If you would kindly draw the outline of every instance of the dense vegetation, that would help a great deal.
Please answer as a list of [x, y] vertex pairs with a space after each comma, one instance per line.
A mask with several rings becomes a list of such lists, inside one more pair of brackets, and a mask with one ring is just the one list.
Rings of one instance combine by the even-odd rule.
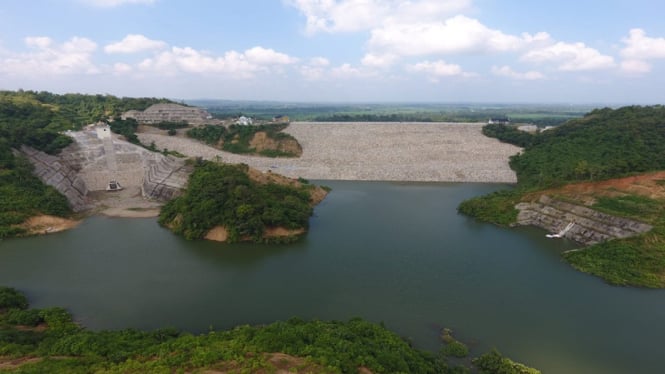
[[482, 133], [487, 136], [495, 138], [501, 141], [525, 148], [532, 145], [537, 137], [537, 134], [532, 134], [524, 131], [518, 130], [516, 126], [512, 126], [501, 124], [490, 124], [483, 126]]
[[171, 103], [169, 99], [143, 98], [121, 98], [110, 95], [98, 95], [68, 94], [60, 95], [47, 92], [23, 91], [0, 91], [0, 102], [9, 101], [25, 105], [35, 105], [42, 106], [49, 111], [49, 127], [57, 130], [78, 129], [85, 125], [109, 118], [115, 117], [128, 110], [144, 110], [155, 103]]
[[[263, 326], [241, 326], [225, 331], [211, 331], [206, 334], [194, 335], [171, 329], [163, 329], [147, 332], [131, 329], [115, 331], [92, 332], [76, 325], [67, 311], [61, 308], [28, 309], [27, 299], [13, 288], [0, 287], [0, 365], [4, 359], [15, 358], [21, 363], [11, 371], [15, 373], [170, 372], [185, 372], [215, 370], [239, 372], [274, 371], [276, 367], [268, 361], [270, 354], [281, 353], [302, 359], [294, 362], [289, 369], [293, 372], [355, 373], [362, 366], [376, 373], [469, 373], [468, 367], [450, 365], [445, 354], [433, 354], [415, 349], [402, 339], [382, 326], [356, 319], [345, 322], [292, 319]], [[474, 360], [481, 373], [530, 374], [539, 372], [513, 362], [493, 351]], [[33, 358], [29, 361], [23, 361], [19, 358]]]
[[70, 144], [72, 140], [58, 131], [75, 128], [59, 111], [38, 101], [33, 96], [19, 95], [12, 95], [6, 92], [0, 92], [0, 139], [4, 141], [4, 146], [18, 148], [22, 145], [27, 145], [51, 154], [57, 153], [61, 149]]
[[519, 192], [515, 190], [502, 190], [483, 196], [463, 201], [458, 207], [459, 212], [486, 222], [492, 222], [504, 226], [508, 226], [516, 222], [518, 213], [514, 206], [520, 201], [521, 196]]
[[[315, 187], [306, 183], [296, 187], [271, 183], [261, 184], [250, 179], [247, 165], [218, 164], [202, 161], [196, 167], [189, 179], [187, 188], [181, 196], [168, 202], [161, 210], [159, 223], [170, 228], [176, 233], [191, 239], [203, 238], [209, 230], [217, 226], [224, 226], [228, 233], [228, 241], [233, 242], [244, 240], [259, 242], [274, 240], [264, 237], [266, 228], [281, 227], [291, 230], [304, 229], [308, 227], [308, 220], [312, 213], [310, 202], [310, 189]], [[282, 238], [286, 240], [295, 238]]]
[[109, 121], [109, 126], [112, 132], [124, 136], [127, 141], [133, 144], [142, 145], [136, 134], [136, 131], [138, 127], [138, 122], [132, 118], [122, 119], [119, 117], [117, 117], [112, 120], [114, 121]]
[[[602, 180], [651, 171], [665, 169], [665, 106], [658, 105], [646, 107], [633, 106], [616, 109], [595, 109], [580, 119], [572, 120], [557, 128], [534, 135], [524, 134], [509, 126], [499, 125], [485, 126], [484, 134], [525, 147], [522, 153], [511, 158], [510, 167], [517, 172], [518, 182], [516, 189], [510, 192], [501, 192], [464, 201], [458, 208], [460, 212], [485, 221], [506, 225], [514, 223], [517, 217], [514, 205], [524, 197], [538, 195], [539, 191], [569, 183]], [[600, 276], [612, 284], [651, 287], [665, 287], [665, 201], [624, 193], [611, 197], [597, 197], [594, 209], [618, 216], [632, 218], [652, 224], [655, 228], [648, 233], [626, 239], [608, 241], [585, 249], [564, 254], [564, 258], [578, 269]]]
[[291, 141], [297, 144], [297, 140], [287, 133], [282, 132], [288, 125], [288, 123], [278, 123], [274, 124], [252, 125], [251, 126], [232, 124], [227, 128], [223, 126], [209, 125], [188, 130], [187, 135], [192, 138], [202, 141], [210, 145], [215, 146], [231, 153], [244, 154], [258, 154], [269, 157], [294, 157], [300, 155], [289, 152], [281, 151], [274, 149], [269, 149], [258, 151], [252, 147], [251, 142], [255, 135], [259, 132], [264, 132], [267, 138], [277, 142], [284, 141]]
[[16, 92], [6, 91], [0, 91], [0, 139], [4, 139], [9, 146], [17, 148], [21, 145], [27, 145], [53, 155], [72, 142], [71, 138], [59, 133], [66, 130], [79, 130], [84, 125], [119, 116], [123, 112], [130, 109], [143, 109], [155, 103], [167, 101], [163, 99], [137, 98], [119, 98], [108, 95], [88, 95], [74, 94], [58, 95], [46, 92], [20, 91]]
[[622, 195], [613, 197], [599, 197], [591, 208], [602, 212], [634, 219], [652, 224], [654, 228], [647, 233], [626, 239], [610, 241], [598, 244], [580, 251], [572, 251], [564, 254], [564, 258], [576, 268], [582, 271], [600, 276], [610, 283], [617, 285], [637, 285], [645, 287], [660, 288], [665, 288], [665, 199], [652, 199], [647, 197], [635, 195]]
[[486, 135], [495, 136], [501, 140], [525, 147], [524, 152], [511, 158], [510, 165], [516, 172], [520, 186], [537, 187], [545, 187], [578, 181], [608, 179], [635, 173], [665, 169], [665, 105], [644, 107], [633, 106], [616, 109], [607, 108], [594, 110], [580, 119], [572, 120], [557, 128], [534, 135], [529, 134], [525, 135], [514, 129], [508, 129], [503, 125], [494, 125], [485, 130]]
[[0, 238], [18, 236], [27, 233], [24, 229], [17, 226], [32, 216], [45, 214], [64, 217], [71, 213], [67, 199], [52, 187], [44, 185], [37, 177], [32, 174], [33, 167], [24, 157], [14, 157], [8, 147], [2, 147], [2, 139], [0, 139], [0, 189]]

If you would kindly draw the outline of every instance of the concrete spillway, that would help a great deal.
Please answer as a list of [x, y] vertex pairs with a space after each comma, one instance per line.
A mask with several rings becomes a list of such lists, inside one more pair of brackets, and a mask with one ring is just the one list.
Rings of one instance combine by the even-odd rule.
[[520, 203], [515, 208], [519, 210], [518, 219], [518, 225], [534, 225], [545, 229], [551, 232], [555, 232], [562, 227], [566, 227], [558, 235], [563, 236], [581, 243], [589, 245], [609, 240], [630, 237], [651, 230], [652, 226], [644, 223], [599, 212], [587, 207], [565, 202], [542, 194], [538, 201]]
[[145, 199], [165, 201], [177, 195], [187, 182], [191, 169], [183, 160], [149, 151], [139, 146], [132, 144], [113, 136], [99, 137], [94, 130], [71, 132], [66, 133], [74, 139], [74, 143], [67, 147], [56, 157], [24, 146], [21, 151], [35, 166], [37, 176], [44, 182], [53, 186], [66, 196], [75, 212], [92, 208], [96, 203], [89, 198], [91, 192], [106, 191], [109, 181], [116, 180], [126, 189], [136, 189]]
[[108, 169], [111, 174], [119, 169], [118, 168], [114, 149], [113, 140], [112, 138], [104, 138], [103, 141], [103, 146]]

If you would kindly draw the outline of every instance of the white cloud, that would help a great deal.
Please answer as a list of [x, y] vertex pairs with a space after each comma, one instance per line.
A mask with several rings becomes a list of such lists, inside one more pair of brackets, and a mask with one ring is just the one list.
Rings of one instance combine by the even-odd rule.
[[539, 33], [535, 35], [525, 34], [518, 36], [506, 34], [498, 30], [491, 29], [482, 24], [477, 20], [459, 15], [442, 22], [401, 23], [389, 22], [382, 26], [373, 30], [368, 44], [372, 53], [388, 53], [401, 56], [413, 56], [435, 54], [480, 53], [489, 52], [514, 51], [524, 48], [530, 45], [547, 43], [551, 37], [545, 33]]
[[320, 56], [309, 59], [308, 65], [303, 65], [299, 67], [299, 72], [306, 80], [313, 81], [325, 79], [328, 72], [327, 68], [330, 64], [330, 60]]
[[564, 71], [575, 71], [594, 70], [610, 68], [616, 65], [613, 57], [601, 54], [598, 50], [588, 47], [583, 43], [571, 43], [559, 42], [553, 45], [541, 48], [534, 49], [524, 54], [521, 58], [524, 61], [539, 63], [554, 63], [558, 65], [558, 69]]
[[45, 49], [49, 47], [52, 43], [53, 42], [51, 38], [47, 37], [26, 37], [24, 40], [26, 45], [29, 47], [32, 47], [40, 49]]
[[128, 64], [124, 63], [115, 63], [113, 66], [113, 73], [119, 75], [126, 74], [132, 72], [133, 70], [132, 66]]
[[491, 70], [494, 75], [507, 77], [519, 80], [538, 80], [545, 79], [545, 77], [542, 73], [535, 71], [530, 71], [522, 73], [514, 71], [513, 69], [508, 66], [500, 66], [502, 67], [493, 66]]
[[182, 48], [174, 47], [171, 50], [160, 53], [153, 58], [146, 59], [138, 65], [142, 70], [155, 72], [165, 74], [174, 74], [180, 71], [190, 73], [216, 73], [237, 74], [241, 77], [247, 77], [252, 75], [257, 69], [257, 67], [249, 63], [242, 54], [234, 51], [227, 52], [224, 56], [213, 56], [207, 53], [199, 51], [189, 47]]
[[380, 25], [389, 20], [400, 20], [404, 22], [419, 22], [437, 19], [459, 12], [470, 7], [472, 0], [416, 0], [412, 1], [394, 0], [285, 0], [286, 3], [298, 9], [306, 18], [306, 29], [307, 33], [326, 32], [352, 32], [371, 29]]
[[650, 72], [652, 68], [651, 64], [645, 61], [641, 60], [623, 60], [620, 66], [622, 71], [628, 74], [634, 75], [638, 75], [645, 74]]
[[324, 79], [326, 75], [326, 71], [324, 68], [315, 66], [306, 65], [300, 67], [299, 70], [300, 74], [307, 80], [312, 81], [320, 80]]
[[642, 75], [650, 72], [652, 68], [652, 64], [644, 60], [661, 59], [665, 58], [665, 38], [653, 38], [646, 36], [646, 32], [641, 29], [630, 29], [628, 37], [621, 40], [626, 45], [621, 51], [621, 56], [625, 59], [621, 63], [620, 67], [623, 72], [632, 75]]
[[332, 69], [330, 73], [333, 78], [347, 79], [352, 78], [359, 78], [368, 75], [360, 69], [356, 68], [349, 64], [346, 63]]
[[449, 64], [442, 60], [436, 61], [425, 61], [415, 64], [407, 66], [407, 70], [411, 72], [424, 73], [434, 77], [440, 77], [461, 76], [466, 74], [460, 66], [456, 64]]
[[392, 54], [375, 55], [371, 53], [367, 53], [363, 58], [361, 62], [364, 66], [381, 68], [385, 68], [390, 66], [394, 64], [398, 57]]
[[122, 53], [126, 54], [154, 50], [158, 50], [167, 47], [167, 43], [157, 40], [152, 40], [140, 34], [128, 34], [125, 38], [118, 42], [106, 45], [104, 48], [105, 52], [110, 54], [117, 53]]
[[266, 71], [273, 66], [295, 63], [297, 59], [270, 49], [255, 47], [247, 50], [243, 53], [235, 51], [228, 51], [222, 56], [217, 56], [188, 47], [182, 48], [173, 46], [170, 50], [161, 52], [151, 58], [143, 60], [138, 66], [142, 71], [166, 74], [175, 74], [179, 72], [207, 74], [224, 74], [239, 78], [249, 78], [254, 76], [256, 72]]
[[319, 67], [327, 66], [330, 64], [329, 60], [323, 57], [315, 57], [310, 59], [309, 64], [312, 66], [321, 66]]
[[665, 58], [665, 38], [651, 38], [646, 36], [646, 32], [641, 29], [630, 29], [628, 38], [623, 38], [622, 41], [626, 44], [625, 48], [621, 50], [622, 57], [633, 60], [656, 59]]
[[277, 52], [272, 49], [268, 49], [258, 46], [245, 51], [245, 55], [250, 62], [255, 64], [264, 65], [274, 65], [278, 64], [280, 65], [291, 64], [295, 63], [299, 60], [286, 54]]
[[84, 3], [92, 6], [109, 8], [123, 5], [132, 4], [153, 4], [157, 0], [79, 0]]
[[344, 64], [332, 69], [332, 73], [335, 77], [342, 78], [356, 78], [362, 76], [362, 72], [358, 68], [354, 68], [351, 64]]
[[4, 56], [0, 58], [0, 72], [5, 74], [34, 76], [39, 75], [84, 74], [94, 74], [100, 71], [92, 61], [92, 54], [97, 48], [97, 44], [87, 38], [74, 37], [60, 45], [55, 44], [51, 38], [45, 37], [26, 37], [24, 41], [31, 51], [24, 53], [16, 53], [6, 52]]

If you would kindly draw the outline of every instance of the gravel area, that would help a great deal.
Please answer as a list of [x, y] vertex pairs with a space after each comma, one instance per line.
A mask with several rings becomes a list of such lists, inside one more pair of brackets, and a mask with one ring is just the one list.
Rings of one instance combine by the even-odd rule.
[[515, 173], [508, 167], [508, 157], [519, 152], [520, 148], [484, 136], [481, 132], [483, 124], [455, 123], [336, 123], [294, 122], [284, 131], [296, 137], [303, 149], [301, 158], [270, 158], [238, 155], [218, 150], [187, 138], [150, 133], [138, 134], [140, 140], [147, 145], [154, 141], [158, 149], [174, 150], [189, 156], [194, 156], [231, 163], [244, 163], [263, 171], [272, 171], [286, 176], [323, 180], [355, 180], [402, 181], [516, 183]]

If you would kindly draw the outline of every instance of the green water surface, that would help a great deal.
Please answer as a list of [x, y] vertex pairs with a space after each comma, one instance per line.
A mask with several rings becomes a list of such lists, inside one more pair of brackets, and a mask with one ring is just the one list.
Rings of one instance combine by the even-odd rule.
[[155, 219], [90, 218], [74, 230], [48, 236], [0, 241], [0, 284], [15, 287], [26, 293], [35, 307], [63, 306], [72, 311], [77, 321], [92, 329], [153, 328], [171, 326], [195, 332], [244, 324], [266, 323], [295, 316], [324, 319], [346, 319], [357, 316], [381, 323], [425, 349], [437, 349], [439, 328], [449, 327], [478, 354], [493, 347], [516, 360], [550, 373], [662, 373], [665, 333], [665, 291], [612, 287], [593, 277], [576, 271], [560, 259], [560, 251], [577, 247], [571, 241], [546, 239], [542, 230], [528, 228], [510, 229], [479, 223], [455, 212], [460, 201], [507, 186], [475, 184], [411, 184], [325, 181], [333, 190], [324, 202], [316, 208], [308, 236], [296, 244], [276, 246], [246, 244], [232, 245], [200, 241], [187, 241], [158, 226]]

